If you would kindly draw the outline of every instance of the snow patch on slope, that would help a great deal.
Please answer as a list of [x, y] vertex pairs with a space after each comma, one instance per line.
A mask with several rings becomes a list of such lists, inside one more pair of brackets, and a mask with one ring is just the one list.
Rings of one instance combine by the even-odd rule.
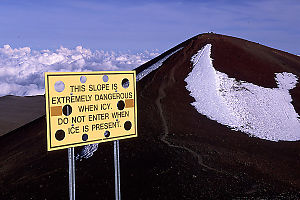
[[23, 96], [27, 96], [44, 94], [44, 72], [62, 72], [67, 71], [76, 72], [87, 71], [120, 70], [120, 71], [131, 70], [159, 55], [157, 52], [151, 52], [147, 51], [135, 54], [118, 52], [107, 52], [100, 50], [93, 51], [79, 46], [74, 49], [70, 49], [62, 47], [54, 51], [46, 50], [36, 51], [32, 50], [28, 47], [13, 49], [8, 45], [4, 45], [4, 47], [0, 49], [0, 96], [10, 95]]
[[233, 78], [229, 78], [227, 74], [218, 71], [214, 68], [210, 57], [211, 49], [211, 44], [208, 44], [192, 57], [193, 69], [185, 80], [187, 84], [186, 88], [190, 91], [190, 95], [195, 98], [196, 102], [192, 103], [199, 113], [205, 115], [209, 118], [229, 127], [237, 131], [241, 131], [253, 136], [268, 140], [275, 141], [283, 140], [286, 141], [293, 141], [300, 140], [300, 121], [299, 116], [291, 103], [292, 98], [288, 91], [295, 87], [298, 79], [294, 74], [285, 72], [275, 74], [278, 87], [272, 89], [259, 86], [243, 81], [239, 81]]
[[82, 149], [80, 153], [77, 154], [75, 159], [77, 160], [81, 160], [80, 161], [84, 158], [87, 159], [93, 156], [94, 152], [98, 150], [98, 147], [99, 143], [95, 143], [93, 144], [85, 145]]

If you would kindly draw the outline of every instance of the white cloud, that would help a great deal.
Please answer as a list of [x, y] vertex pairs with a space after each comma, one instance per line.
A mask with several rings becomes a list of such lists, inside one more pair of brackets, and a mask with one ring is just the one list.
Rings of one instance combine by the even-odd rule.
[[8, 45], [4, 45], [4, 47], [0, 49], [0, 96], [11, 95], [23, 96], [44, 94], [44, 72], [57, 72], [62, 71], [66, 72], [70, 71], [71, 72], [115, 70], [131, 70], [139, 66], [149, 60], [159, 55], [158, 51], [135, 53], [137, 54], [116, 52], [108, 52], [101, 50], [97, 50], [93, 51], [79, 46], [74, 49], [70, 49], [62, 47], [54, 51], [46, 50], [36, 51], [32, 50], [28, 47], [13, 49]]

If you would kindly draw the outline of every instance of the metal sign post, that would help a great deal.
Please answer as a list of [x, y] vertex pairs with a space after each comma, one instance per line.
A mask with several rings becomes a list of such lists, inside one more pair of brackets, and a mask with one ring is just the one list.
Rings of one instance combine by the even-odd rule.
[[119, 140], [115, 140], [117, 141], [114, 141], [114, 161], [115, 177], [115, 199], [117, 200], [121, 200], [120, 183], [120, 169], [119, 152]]
[[74, 151], [74, 147], [70, 147], [72, 148], [68, 148], [68, 155], [69, 171], [69, 194], [70, 200], [75, 200], [75, 166]]

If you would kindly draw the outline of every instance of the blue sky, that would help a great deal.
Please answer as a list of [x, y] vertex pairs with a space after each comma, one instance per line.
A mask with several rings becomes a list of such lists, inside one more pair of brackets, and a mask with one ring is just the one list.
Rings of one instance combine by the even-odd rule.
[[104, 0], [100, 1], [92, 0], [28, 0], [24, 1], [10, 0], [0, 0], [0, 45], [8, 44], [15, 48], [27, 46], [33, 49], [56, 49], [61, 46], [73, 48], [79, 45], [92, 49], [141, 51], [147, 49], [156, 49], [164, 51], [195, 35], [206, 32], [214, 32], [239, 37], [296, 54], [300, 54], [300, 0], [266, 0], [258, 1], [216, 0], [198, 1], [194, 0], [180, 1], [158, 1], [154, 0], [142, 1], [112, 1]]

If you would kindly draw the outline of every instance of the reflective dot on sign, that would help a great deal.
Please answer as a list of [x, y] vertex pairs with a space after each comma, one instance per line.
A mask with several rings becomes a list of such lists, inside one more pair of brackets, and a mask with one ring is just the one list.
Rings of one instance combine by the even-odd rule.
[[81, 83], [85, 83], [87, 79], [86, 76], [82, 76], [81, 75], [80, 80]]
[[125, 77], [122, 81], [122, 87], [126, 89], [127, 88], [129, 87], [129, 80], [126, 78]]
[[72, 107], [69, 105], [65, 105], [63, 108], [63, 113], [65, 116], [69, 116], [72, 112]]
[[55, 134], [55, 138], [59, 141], [63, 140], [65, 137], [65, 132], [62, 130], [57, 130]]
[[65, 85], [64, 82], [60, 81], [57, 81], [54, 86], [55, 90], [55, 91], [60, 92], [61, 92], [65, 89]]
[[119, 110], [123, 110], [125, 108], [125, 104], [123, 100], [120, 100], [117, 104], [117, 106]]
[[128, 131], [129, 130], [131, 129], [132, 125], [130, 121], [126, 121], [124, 124], [124, 129]]
[[104, 134], [105, 137], [109, 137], [110, 136], [110, 132], [109, 131], [105, 131]]
[[108, 80], [109, 79], [107, 75], [104, 75], [102, 78], [104, 82], [107, 82]]
[[88, 135], [87, 134], [83, 134], [82, 137], [83, 142], [84, 141], [88, 140]]

